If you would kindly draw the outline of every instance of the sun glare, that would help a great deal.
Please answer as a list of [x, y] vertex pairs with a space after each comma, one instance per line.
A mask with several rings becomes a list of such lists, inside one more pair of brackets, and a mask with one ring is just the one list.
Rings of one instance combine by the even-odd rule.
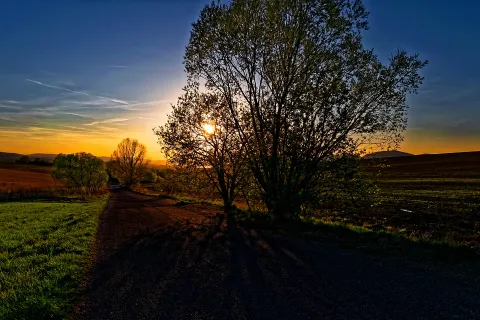
[[205, 133], [210, 135], [214, 133], [215, 129], [216, 128], [212, 125], [207, 123], [203, 125], [203, 130], [204, 128]]

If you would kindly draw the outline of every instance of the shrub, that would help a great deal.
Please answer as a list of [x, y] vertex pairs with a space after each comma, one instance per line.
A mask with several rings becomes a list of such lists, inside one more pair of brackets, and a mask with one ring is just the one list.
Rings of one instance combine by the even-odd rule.
[[147, 183], [155, 183], [157, 181], [158, 177], [156, 173], [152, 170], [148, 170], [150, 171], [146, 171], [146, 173], [144, 175], [142, 182]]
[[68, 188], [73, 189], [78, 192], [90, 194], [98, 192], [108, 182], [108, 177], [103, 160], [88, 153], [82, 153], [77, 153], [65, 155], [61, 154], [56, 157], [54, 161], [54, 168], [52, 172], [52, 177], [61, 180]]
[[374, 205], [378, 189], [374, 181], [364, 173], [360, 171], [360, 161], [359, 157], [352, 155], [343, 155], [334, 157], [324, 162], [321, 174], [317, 176], [315, 187], [311, 190], [308, 196], [309, 200], [304, 208], [304, 214], [311, 214], [323, 209], [328, 209], [341, 211], [345, 213], [350, 213], [360, 209], [364, 209]]

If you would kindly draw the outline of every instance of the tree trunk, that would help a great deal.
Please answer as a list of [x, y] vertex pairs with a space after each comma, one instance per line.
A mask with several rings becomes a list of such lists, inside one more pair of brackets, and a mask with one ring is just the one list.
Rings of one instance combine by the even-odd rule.
[[273, 187], [269, 192], [265, 193], [264, 197], [264, 201], [270, 214], [274, 219], [279, 220], [288, 220], [292, 219], [297, 218], [300, 212], [300, 202], [296, 193], [289, 190], [283, 191], [285, 192], [280, 192]]
[[223, 201], [224, 211], [226, 214], [231, 211], [231, 210], [233, 207], [233, 200], [232, 198], [227, 195], [229, 194], [224, 194], [222, 195]]

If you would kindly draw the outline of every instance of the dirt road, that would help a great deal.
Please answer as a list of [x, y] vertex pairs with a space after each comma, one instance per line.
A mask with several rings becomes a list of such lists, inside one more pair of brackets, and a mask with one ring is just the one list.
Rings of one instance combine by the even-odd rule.
[[269, 235], [241, 228], [232, 223], [226, 224], [222, 233], [215, 232], [219, 217], [215, 208], [199, 205], [176, 206], [172, 200], [148, 197], [120, 189], [114, 191], [108, 207], [103, 215], [97, 241], [96, 255], [91, 282], [86, 296], [76, 315], [84, 319], [322, 319], [480, 319], [480, 287], [478, 281], [462, 272], [436, 266], [412, 262], [402, 258], [384, 258], [371, 256], [364, 253], [339, 249], [330, 245]]

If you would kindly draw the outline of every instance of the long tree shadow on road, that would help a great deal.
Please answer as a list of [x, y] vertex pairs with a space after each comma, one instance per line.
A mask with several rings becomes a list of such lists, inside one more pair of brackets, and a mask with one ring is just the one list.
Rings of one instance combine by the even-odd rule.
[[[95, 319], [340, 319], [373, 318], [404, 319], [449, 318], [474, 319], [480, 312], [478, 286], [464, 277], [442, 270], [398, 259], [372, 257], [360, 252], [342, 250], [330, 245], [260, 233], [237, 225], [233, 219], [228, 219], [221, 232], [217, 232], [219, 215], [212, 215], [204, 223], [167, 219], [163, 219], [138, 233], [130, 235], [98, 257], [92, 271], [92, 277], [78, 318]], [[148, 200], [137, 202], [135, 215], [126, 207], [120, 210], [135, 219], [153, 208], [167, 212], [168, 207]], [[103, 226], [102, 232], [121, 227], [120, 225]], [[115, 205], [104, 214], [114, 214]], [[116, 223], [131, 223], [123, 218]]]

